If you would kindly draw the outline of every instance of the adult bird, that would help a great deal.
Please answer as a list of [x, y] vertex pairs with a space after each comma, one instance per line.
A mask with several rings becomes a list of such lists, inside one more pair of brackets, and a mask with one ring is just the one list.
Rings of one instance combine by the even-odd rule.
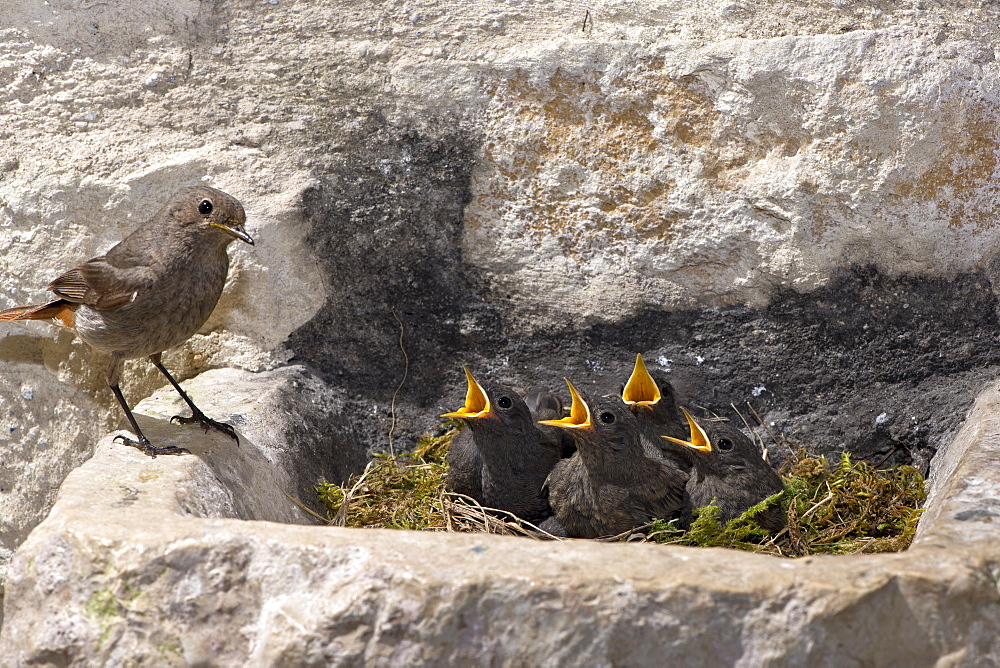
[[49, 320], [70, 327], [89, 347], [109, 355], [106, 380], [131, 425], [136, 440], [120, 434], [114, 438], [151, 456], [187, 453], [187, 449], [173, 446], [155, 447], [142, 433], [119, 387], [123, 360], [146, 357], [163, 374], [192, 410], [192, 417], [175, 416], [171, 419], [185, 424], [197, 422], [206, 429], [215, 428], [240, 442], [232, 426], [208, 418], [192, 401], [162, 364], [161, 353], [185, 342], [207, 321], [222, 292], [230, 265], [226, 247], [235, 239], [253, 245], [252, 237], [244, 230], [246, 216], [240, 201], [222, 191], [201, 185], [181, 189], [153, 216], [106, 253], [76, 267], [56, 278], [47, 288], [57, 296], [44, 304], [14, 307], [0, 312], [0, 320]]
[[506, 511], [531, 522], [537, 522], [551, 515], [548, 499], [543, 488], [544, 481], [560, 457], [559, 446], [539, 432], [525, 402], [515, 391], [495, 383], [477, 381], [469, 369], [464, 367], [467, 383], [465, 405], [457, 411], [446, 413], [441, 416], [462, 420], [467, 428], [454, 437], [447, 458], [449, 469], [446, 485], [450, 491], [467, 495], [486, 507]]
[[616, 535], [650, 522], [653, 518], [670, 519], [679, 515], [685, 505], [685, 484], [688, 477], [673, 460], [663, 457], [656, 444], [649, 443], [635, 417], [617, 400], [604, 398], [585, 399], [567, 379], [572, 401], [570, 416], [544, 423], [568, 430], [576, 441], [577, 451], [572, 457], [559, 461], [548, 478], [547, 484], [554, 520], [542, 524], [542, 528], [557, 535], [586, 538]]

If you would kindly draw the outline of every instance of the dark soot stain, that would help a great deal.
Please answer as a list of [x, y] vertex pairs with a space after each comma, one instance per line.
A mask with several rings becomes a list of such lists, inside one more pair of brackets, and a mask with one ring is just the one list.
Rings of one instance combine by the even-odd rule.
[[298, 361], [307, 362], [352, 396], [351, 418], [372, 451], [385, 448], [389, 403], [404, 370], [396, 315], [404, 324], [410, 370], [397, 402], [396, 449], [412, 447], [414, 436], [439, 424], [438, 413], [457, 408], [464, 396], [463, 363], [499, 382], [523, 386], [542, 382], [564, 394], [563, 375], [590, 391], [615, 392], [628, 376], [636, 351], [653, 364], [666, 357], [683, 401], [730, 417], [749, 400], [772, 432], [823, 454], [846, 449], [874, 464], [912, 463], [925, 470], [932, 452], [956, 431], [982, 385], [997, 376], [1000, 353], [993, 344], [999, 332], [996, 298], [985, 275], [971, 274], [949, 280], [885, 276], [866, 266], [845, 269], [824, 287], [811, 293], [777, 292], [767, 308], [734, 307], [718, 310], [646, 312], [626, 321], [557, 333], [519, 331], [510, 302], [493, 295], [475, 268], [464, 265], [461, 252], [462, 213], [471, 196], [469, 186], [478, 144], [459, 124], [446, 122], [421, 130], [391, 128], [373, 115], [303, 201], [312, 228], [311, 245], [323, 263], [330, 295], [326, 307], [288, 339]]

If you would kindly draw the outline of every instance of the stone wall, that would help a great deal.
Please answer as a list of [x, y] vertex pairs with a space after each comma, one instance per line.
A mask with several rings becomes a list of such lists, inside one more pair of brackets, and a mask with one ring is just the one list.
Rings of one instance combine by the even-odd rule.
[[[184, 378], [221, 365], [260, 373], [291, 361], [303, 364], [337, 401], [322, 431], [349, 430], [354, 449], [329, 471], [348, 471], [388, 444], [390, 399], [406, 372], [396, 407], [396, 442], [404, 446], [461, 399], [461, 364], [508, 384], [558, 383], [565, 374], [586, 390], [612, 391], [623, 381], [636, 351], [673, 372], [685, 400], [725, 414], [751, 400], [770, 430], [827, 453], [846, 447], [873, 462], [928, 464], [935, 450], [953, 436], [977, 391], [1000, 371], [995, 254], [1000, 234], [992, 219], [997, 179], [997, 8], [956, 2], [872, 3], [645, 3], [345, 2], [146, 0], [97, 3], [0, 1], [0, 307], [42, 299], [49, 280], [121, 239], [181, 185], [203, 180], [242, 199], [257, 246], [234, 249], [231, 282], [216, 313], [192, 342], [165, 359]], [[0, 336], [0, 565], [49, 510], [61, 482], [122, 419], [103, 383], [103, 360], [67, 334], [41, 324], [5, 324]], [[134, 403], [163, 381], [142, 361], [129, 364], [123, 390]]]
[[572, 540], [555, 543], [486, 535], [297, 526], [310, 520], [283, 492], [331, 456], [313, 441], [285, 437], [274, 403], [293, 384], [309, 384], [308, 372], [293, 368], [264, 375], [213, 369], [187, 384], [190, 393], [220, 387], [210, 408], [245, 424], [239, 449], [226, 436], [168, 423], [179, 404], [166, 388], [139, 405], [144, 430], [160, 443], [189, 447], [196, 456], [148, 458], [105, 437], [97, 445], [94, 457], [68, 475], [52, 512], [19, 549], [9, 569], [0, 654], [11, 665], [332, 665], [820, 665], [993, 665], [1000, 660], [1000, 553], [996, 539], [1000, 482], [1000, 385], [994, 383], [981, 394], [966, 426], [946, 449], [915, 544], [904, 553], [879, 555], [817, 556], [791, 560], [730, 550]]

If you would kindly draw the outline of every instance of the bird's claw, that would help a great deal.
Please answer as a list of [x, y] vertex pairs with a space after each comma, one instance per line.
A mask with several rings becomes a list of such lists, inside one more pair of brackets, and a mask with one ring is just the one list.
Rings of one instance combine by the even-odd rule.
[[170, 421], [172, 423], [175, 421], [180, 424], [200, 424], [206, 433], [211, 427], [233, 438], [239, 447], [239, 439], [235, 430], [231, 425], [214, 420], [208, 417], [199, 411], [189, 417], [177, 415], [173, 416]]
[[174, 446], [165, 446], [161, 447], [153, 446], [147, 439], [143, 438], [138, 441], [120, 434], [113, 437], [113, 442], [120, 442], [125, 445], [137, 448], [149, 457], [154, 458], [158, 455], [171, 455], [192, 454], [189, 450], [185, 448]]

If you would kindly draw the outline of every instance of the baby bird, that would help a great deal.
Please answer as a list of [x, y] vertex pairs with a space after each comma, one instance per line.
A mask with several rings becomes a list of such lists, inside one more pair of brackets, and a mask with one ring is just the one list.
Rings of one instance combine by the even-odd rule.
[[559, 461], [548, 478], [547, 485], [554, 518], [541, 526], [554, 535], [586, 538], [615, 535], [645, 524], [656, 518], [670, 519], [684, 508], [686, 475], [673, 460], [662, 457], [659, 448], [647, 440], [634, 416], [617, 400], [607, 399], [585, 400], [567, 380], [572, 399], [570, 417], [543, 422], [568, 430], [576, 441], [577, 451], [572, 457]]
[[655, 377], [647, 370], [641, 354], [637, 354], [632, 374], [622, 390], [622, 399], [644, 428], [653, 430], [660, 436], [666, 435], [681, 439], [687, 435], [687, 425], [677, 403], [675, 390], [664, 374], [657, 373]]
[[543, 484], [560, 457], [559, 445], [544, 437], [538, 429], [524, 400], [514, 391], [494, 383], [481, 383], [465, 368], [468, 388], [465, 405], [457, 411], [445, 414], [441, 417], [460, 419], [468, 426], [453, 439], [447, 458], [449, 466], [447, 490], [472, 497], [485, 507], [507, 511], [525, 520], [537, 522], [552, 515]]
[[[565, 413], [561, 399], [539, 384], [527, 389], [523, 398], [533, 418], [536, 423], [563, 418]], [[558, 445], [563, 459], [572, 455], [576, 450], [575, 442], [571, 435], [562, 429], [545, 424], [541, 424], [538, 428], [543, 436], [544, 441]]]
[[668, 436], [676, 438], [684, 438], [688, 433], [686, 421], [678, 406], [675, 390], [665, 375], [659, 372], [654, 376], [647, 370], [641, 354], [637, 354], [635, 363], [631, 376], [622, 389], [622, 400], [637, 419], [647, 438], [658, 443], [666, 457], [674, 460], [687, 473], [692, 465], [692, 459], [687, 449], [659, 437]]
[[[662, 438], [688, 448], [693, 454], [693, 468], [686, 486], [692, 510], [706, 506], [714, 500], [720, 509], [719, 521], [725, 522], [739, 516], [749, 508], [784, 488], [782, 478], [763, 458], [759, 447], [728, 422], [708, 421], [702, 426], [687, 411], [681, 408], [690, 429], [690, 441], [666, 436]], [[777, 504], [773, 504], [756, 516], [757, 523], [765, 530], [776, 532], [785, 526], [786, 519], [783, 509]]]

